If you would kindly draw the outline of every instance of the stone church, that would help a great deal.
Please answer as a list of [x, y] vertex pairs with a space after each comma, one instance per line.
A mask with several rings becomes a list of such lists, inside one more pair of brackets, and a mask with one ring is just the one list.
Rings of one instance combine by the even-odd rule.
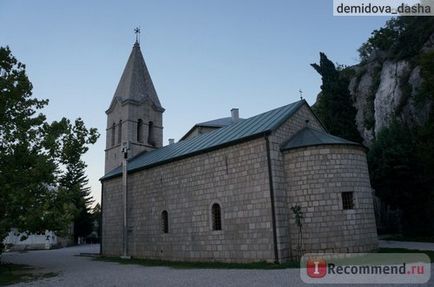
[[[191, 128], [180, 141], [163, 145], [163, 107], [158, 97], [137, 41], [134, 46], [106, 114], [107, 120], [105, 159], [105, 174], [102, 178], [102, 254], [108, 256], [128, 255], [133, 257], [185, 261], [253, 262], [257, 261], [284, 262], [294, 257], [299, 249], [299, 230], [291, 207], [299, 206], [303, 212], [302, 227], [302, 248], [304, 252], [365, 252], [378, 247], [372, 193], [369, 179], [365, 148], [358, 144], [329, 134], [315, 115], [306, 101], [302, 100], [244, 119], [240, 118], [236, 109], [232, 110], [231, 116], [198, 124]], [[123, 173], [124, 154], [121, 147], [128, 142], [127, 164]]]

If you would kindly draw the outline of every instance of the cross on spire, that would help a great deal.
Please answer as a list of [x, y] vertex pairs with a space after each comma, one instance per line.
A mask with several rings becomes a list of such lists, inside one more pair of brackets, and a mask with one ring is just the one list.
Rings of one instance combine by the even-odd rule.
[[303, 91], [300, 89], [299, 88], [300, 99], [303, 100]]
[[134, 30], [134, 31], [136, 35], [136, 43], [139, 43], [140, 41], [140, 34], [141, 30], [140, 32], [140, 27], [136, 27]]

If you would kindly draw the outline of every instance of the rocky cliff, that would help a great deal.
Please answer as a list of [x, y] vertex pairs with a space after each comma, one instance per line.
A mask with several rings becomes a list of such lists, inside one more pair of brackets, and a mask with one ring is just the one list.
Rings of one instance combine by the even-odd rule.
[[416, 100], [422, 84], [424, 80], [421, 75], [421, 68], [417, 60], [419, 55], [428, 53], [434, 50], [434, 32], [425, 43], [418, 53], [410, 57], [403, 59], [394, 59], [387, 56], [388, 53], [384, 51], [377, 51], [371, 55], [363, 62], [355, 66], [348, 67], [354, 71], [350, 80], [349, 89], [354, 105], [357, 109], [356, 120], [357, 128], [363, 138], [366, 145], [369, 145], [381, 129], [387, 126], [394, 117], [400, 120], [411, 126], [424, 124], [428, 118], [432, 103], [432, 101], [425, 102], [423, 105], [419, 105]]

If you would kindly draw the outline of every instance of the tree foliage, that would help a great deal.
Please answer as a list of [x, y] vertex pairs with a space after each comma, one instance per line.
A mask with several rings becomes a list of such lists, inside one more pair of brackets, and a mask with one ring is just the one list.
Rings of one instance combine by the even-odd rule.
[[67, 191], [70, 202], [74, 204], [76, 211], [74, 215], [74, 240], [77, 242], [78, 237], [84, 237], [92, 232], [93, 225], [93, 221], [90, 208], [93, 200], [90, 194], [90, 187], [88, 187], [88, 180], [85, 171], [87, 165], [82, 159], [82, 155], [88, 151], [88, 145], [95, 143], [99, 135], [96, 129], [92, 128], [88, 130], [85, 126], [83, 121], [79, 118], [72, 124], [68, 119], [62, 119], [62, 125], [65, 127], [64, 132], [59, 138], [60, 142], [58, 150], [58, 161], [63, 166], [65, 171], [59, 177], [59, 187]]
[[93, 222], [97, 224], [94, 224], [94, 230], [97, 234], [98, 240], [102, 239], [101, 238], [102, 230], [102, 213], [101, 206], [98, 202], [93, 208], [92, 210], [92, 214]]
[[399, 17], [393, 18], [386, 22], [385, 26], [372, 32], [370, 38], [358, 49], [361, 61], [367, 61], [370, 57], [378, 54], [379, 53], [384, 53], [386, 58], [393, 59], [401, 59], [409, 57], [419, 53], [420, 50], [434, 32], [434, 17], [425, 17]]
[[87, 130], [82, 121], [78, 119], [73, 126], [65, 117], [58, 122], [48, 123], [45, 116], [40, 111], [48, 104], [48, 100], [40, 100], [32, 97], [32, 85], [25, 72], [25, 65], [17, 61], [8, 47], [0, 47], [0, 243], [12, 226], [24, 231], [33, 232], [43, 232], [48, 229], [55, 231], [59, 234], [64, 234], [75, 217], [79, 206], [71, 199], [73, 190], [68, 181], [75, 176], [75, 183], [80, 182], [81, 191], [87, 183], [84, 179], [84, 171], [85, 165], [80, 158], [87, 150], [87, 145], [94, 143], [99, 135], [95, 129]]
[[314, 107], [314, 111], [331, 134], [342, 137], [346, 139], [358, 142], [362, 141], [361, 137], [356, 127], [355, 118], [356, 114], [356, 110], [352, 104], [352, 102], [348, 88], [349, 82], [345, 69], [337, 69], [334, 63], [330, 61], [324, 53], [320, 53], [320, 64], [310, 64], [322, 77], [321, 93]]
[[434, 232], [434, 119], [430, 119], [426, 125], [415, 129], [411, 129], [398, 121], [393, 121], [390, 125], [379, 132], [368, 153], [368, 159], [372, 184], [376, 191], [377, 195], [387, 203], [400, 209], [403, 214], [402, 218], [403, 232], [414, 235], [418, 234], [425, 235]]

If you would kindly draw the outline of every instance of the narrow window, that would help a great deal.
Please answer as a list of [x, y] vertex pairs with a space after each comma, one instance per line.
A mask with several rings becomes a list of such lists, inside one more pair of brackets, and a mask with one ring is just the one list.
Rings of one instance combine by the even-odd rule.
[[169, 232], [168, 219], [168, 212], [165, 210], [164, 210], [161, 215], [161, 221], [162, 231], [163, 233], [167, 233]]
[[138, 142], [142, 142], [143, 138], [143, 123], [142, 119], [138, 119], [137, 124], [137, 140]]
[[155, 145], [154, 138], [154, 130], [153, 123], [151, 120], [148, 124], [148, 144], [149, 144], [153, 146]]
[[122, 139], [122, 120], [119, 121], [118, 130], [118, 144], [120, 144]]
[[354, 207], [353, 196], [353, 192], [342, 192], [342, 205], [344, 210], [346, 210], [353, 209]]
[[115, 140], [116, 124], [114, 123], [112, 124], [111, 135], [111, 146], [114, 146], [115, 144]]
[[212, 230], [220, 230], [222, 229], [221, 222], [221, 209], [219, 204], [215, 203], [212, 206], [211, 215], [212, 213]]

